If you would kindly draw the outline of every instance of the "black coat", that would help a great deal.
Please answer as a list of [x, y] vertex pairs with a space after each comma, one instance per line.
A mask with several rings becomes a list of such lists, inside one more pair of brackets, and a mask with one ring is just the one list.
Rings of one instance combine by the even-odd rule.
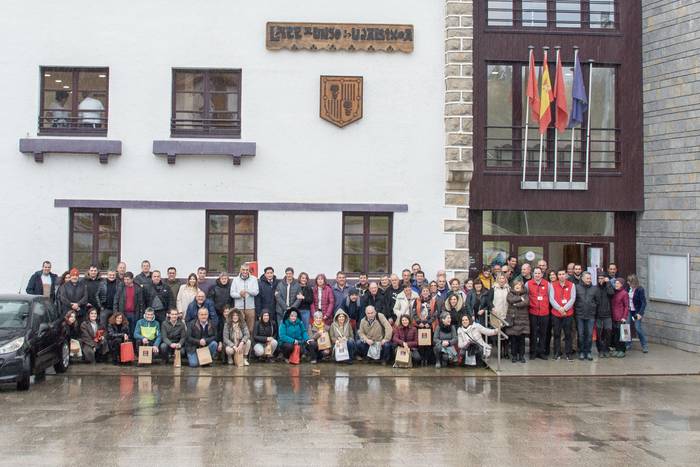
[[576, 299], [574, 307], [575, 311], [575, 315], [577, 319], [595, 319], [598, 305], [598, 294], [595, 286], [591, 285], [587, 286], [582, 283], [576, 285]]
[[[384, 293], [379, 289], [376, 296], [372, 296], [370, 292], [368, 291], [362, 296], [361, 301], [361, 309], [360, 318], [358, 319], [358, 323], [364, 316], [364, 311], [367, 306], [372, 306], [376, 309], [377, 313], [382, 313], [388, 318], [386, 311], [386, 301]], [[389, 314], [393, 314], [393, 311]]]
[[[134, 285], [135, 299], [135, 308], [134, 312], [137, 320], [141, 318], [145, 308], [144, 303], [143, 288], [137, 285]], [[115, 302], [114, 306], [113, 311], [118, 311], [124, 313], [124, 309], [126, 292], [127, 287], [122, 285], [119, 289], [115, 297]]]
[[108, 310], [113, 310], [116, 295], [122, 283], [116, 279], [110, 282], [108, 279], [104, 279], [101, 283], [98, 289], [98, 299], [100, 303], [101, 309]]
[[305, 286], [301, 286], [301, 292], [304, 297], [301, 302], [299, 306], [299, 310], [310, 310], [311, 305], [313, 302], [313, 290], [311, 286], [307, 285]]
[[78, 314], [80, 317], [84, 316], [85, 306], [87, 303], [87, 291], [84, 283], [80, 282], [74, 284], [70, 281], [68, 281], [59, 288], [59, 302], [61, 306], [61, 313], [64, 314], [68, 312], [71, 308], [71, 303], [77, 303], [80, 307]]
[[176, 304], [171, 303], [172, 293], [170, 287], [162, 281], [157, 285], [150, 281], [143, 285], [144, 304], [144, 308], [151, 307], [161, 316], [158, 317], [162, 320], [166, 312]]
[[270, 337], [276, 338], [276, 326], [274, 325], [274, 321], [270, 320], [268, 323], [263, 323], [259, 318], [255, 323], [254, 327], [253, 336], [253, 341], [256, 343], [260, 343], [264, 344], [267, 342], [267, 338]]
[[87, 294], [87, 303], [100, 312], [103, 308], [99, 299], [99, 289], [102, 281], [97, 276], [94, 280], [88, 277], [85, 277], [82, 281], [85, 286]]
[[150, 271], [148, 275], [145, 275], [142, 271], [141, 273], [135, 276], [134, 279], [134, 283], [135, 283], [143, 287], [146, 284], [151, 282], [151, 275]]
[[393, 289], [390, 285], [384, 293], [384, 297], [385, 301], [384, 306], [385, 313], [384, 314], [387, 319], [391, 319], [395, 320], [396, 316], [393, 310], [396, 300], [396, 296], [401, 293], [403, 290], [400, 285], [398, 289]]
[[[43, 283], [41, 278], [42, 274], [41, 270], [34, 273], [30, 278], [27, 285], [26, 289], [26, 293], [32, 295], [43, 295]], [[56, 297], [56, 293], [57, 283], [58, 279], [56, 274], [50, 272], [51, 288], [50, 297], [51, 301], [55, 301]]]
[[217, 279], [215, 284], [209, 291], [207, 298], [213, 302], [216, 311], [219, 316], [223, 316], [223, 311], [226, 306], [232, 304], [233, 300], [230, 294], [231, 285], [231, 281], [229, 280], [226, 285], [221, 284], [220, 280]]
[[194, 320], [187, 326], [186, 352], [194, 352], [201, 347], [200, 342], [201, 339], [205, 339], [207, 346], [212, 342], [216, 341], [217, 329], [217, 325], [209, 321], [208, 323], [206, 333], [200, 325], [199, 320]]
[[611, 299], [614, 295], [615, 291], [610, 281], [602, 285], [595, 286], [597, 297], [596, 319], [602, 319], [611, 318]]
[[161, 337], [162, 343], [167, 345], [168, 347], [172, 344], [179, 344], [184, 347], [187, 336], [187, 328], [183, 321], [179, 320], [173, 325], [169, 320], [165, 320], [161, 326]]
[[264, 274], [259, 279], [258, 284], [259, 288], [259, 292], [255, 299], [255, 303], [256, 315], [259, 317], [263, 309], [267, 309], [271, 314], [271, 315], [276, 313], [276, 303], [275, 292], [279, 282], [275, 276], [273, 276], [272, 282], [267, 281]]

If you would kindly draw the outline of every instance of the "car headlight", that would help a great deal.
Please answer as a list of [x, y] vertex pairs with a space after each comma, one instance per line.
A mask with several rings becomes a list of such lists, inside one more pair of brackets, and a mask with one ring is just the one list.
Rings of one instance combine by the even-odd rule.
[[19, 350], [23, 345], [25, 341], [24, 337], [19, 337], [1, 346], [0, 347], [0, 354], [5, 354], [15, 352]]

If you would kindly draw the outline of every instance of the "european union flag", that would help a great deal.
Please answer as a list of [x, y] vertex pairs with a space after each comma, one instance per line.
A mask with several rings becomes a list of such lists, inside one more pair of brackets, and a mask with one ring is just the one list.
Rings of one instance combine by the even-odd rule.
[[584, 119], [584, 114], [588, 108], [588, 101], [583, 79], [582, 71], [579, 58], [577, 53], [575, 61], [572, 94], [572, 101], [570, 118], [568, 128], [573, 128], [583, 123]]

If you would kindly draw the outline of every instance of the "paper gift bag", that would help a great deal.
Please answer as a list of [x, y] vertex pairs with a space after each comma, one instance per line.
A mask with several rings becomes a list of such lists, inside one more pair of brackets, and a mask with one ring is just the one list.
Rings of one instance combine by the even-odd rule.
[[301, 359], [301, 350], [299, 345], [295, 344], [293, 348], [293, 350], [289, 358], [289, 363], [292, 364], [297, 365], [300, 363]]
[[134, 351], [132, 342], [125, 342], [120, 344], [120, 362], [125, 363], [129, 362], [133, 362], [135, 359]]
[[211, 353], [208, 347], [199, 347], [196, 352], [199, 366], [207, 365], [212, 363]]
[[431, 332], [430, 328], [425, 328], [423, 329], [418, 329], [418, 345], [421, 346], [432, 346]]
[[264, 350], [264, 356], [267, 357], [271, 357], [273, 354], [272, 344], [273, 343], [269, 342], [265, 345]]
[[70, 342], [70, 355], [73, 356], [82, 357], [82, 353], [81, 346], [79, 341], [75, 339], [71, 339]]
[[234, 355], [234, 363], [236, 367], [240, 367], [243, 366], [244, 362], [244, 356], [242, 352], [235, 352]]
[[152, 362], [152, 347], [148, 346], [140, 346], [139, 349], [138, 364], [141, 365], [146, 364], [150, 365]]
[[346, 341], [341, 341], [343, 342], [338, 341], [335, 346], [335, 350], [334, 355], [337, 362], [347, 361], [350, 359], [348, 347]]
[[399, 345], [396, 352], [395, 362], [396, 366], [403, 367], [410, 367], [411, 361], [411, 350]]
[[174, 358], [174, 362], [173, 366], [176, 368], [180, 368], [181, 366], [181, 356], [182, 358], [181, 350], [179, 349], [175, 349]]
[[319, 351], [320, 350], [327, 350], [331, 348], [331, 343], [329, 334], [326, 332], [322, 332], [321, 335], [317, 341]]
[[620, 326], [620, 341], [623, 342], [631, 342], [631, 332], [630, 325], [627, 323], [622, 323]]

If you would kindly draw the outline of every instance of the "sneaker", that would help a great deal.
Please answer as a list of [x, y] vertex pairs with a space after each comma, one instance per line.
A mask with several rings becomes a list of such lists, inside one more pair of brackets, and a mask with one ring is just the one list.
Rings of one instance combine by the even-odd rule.
[[435, 368], [439, 368], [437, 369], [441, 368], [441, 363], [438, 362], [435, 364]]
[[311, 360], [310, 363], [313, 364], [317, 364], [317, 360], [313, 359], [315, 360]]
[[579, 353], [579, 360], [583, 361], [585, 358], [585, 357], [584, 353]]
[[589, 353], [591, 352], [587, 353], [586, 357], [588, 361], [593, 361], [593, 358], [591, 353]]
[[572, 354], [568, 354], [567, 353], [566, 358], [568, 362], [573, 362], [574, 359], [573, 358]]
[[248, 360], [249, 359], [244, 359], [244, 366], [249, 366], [250, 364]]
[[540, 355], [536, 358], [542, 359], [540, 360], [545, 360], [545, 361], [549, 359], [547, 355]]
[[644, 347], [642, 350], [645, 354], [649, 352], [649, 351], [648, 347]]
[[513, 354], [511, 361], [513, 362], [511, 363], [516, 363], [518, 360], [516, 356], [514, 355]]
[[521, 355], [519, 359], [519, 362], [522, 363], [527, 363], [527, 362], [524, 355]]
[[561, 360], [561, 355], [559, 354], [555, 354], [554, 359], [555, 360]]

